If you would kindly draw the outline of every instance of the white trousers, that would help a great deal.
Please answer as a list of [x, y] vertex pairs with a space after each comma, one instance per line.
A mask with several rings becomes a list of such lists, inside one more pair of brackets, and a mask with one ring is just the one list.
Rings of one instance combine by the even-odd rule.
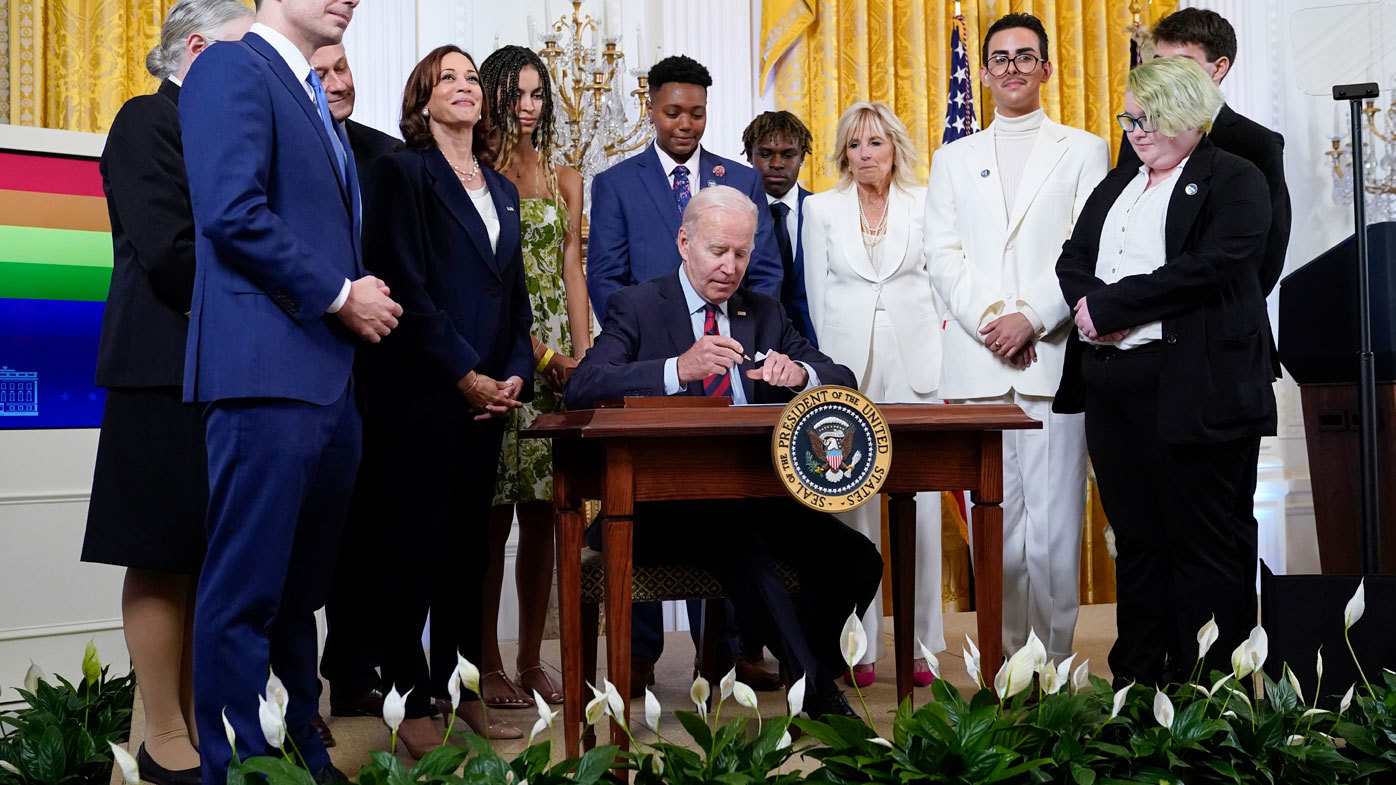
[[[934, 653], [945, 649], [941, 595], [941, 494], [936, 491], [916, 494], [915, 618], [914, 632]], [[877, 403], [942, 403], [941, 398], [914, 392], [902, 371], [899, 353], [891, 322], [880, 310], [876, 316], [868, 365], [859, 376], [861, 392]], [[881, 541], [881, 499], [870, 499], [857, 509], [838, 515], [845, 524], [868, 537], [886, 557]], [[883, 594], [880, 587], [862, 620], [870, 645], [860, 664], [871, 664], [885, 656], [883, 621]]]
[[1049, 657], [1059, 663], [1071, 654], [1079, 604], [1079, 566], [1086, 491], [1086, 452], [1083, 414], [1062, 415], [1051, 412], [1052, 399], [1013, 393], [1000, 397], [963, 400], [954, 403], [985, 404], [1012, 403], [1044, 425], [1040, 430], [1003, 431], [1003, 644], [1006, 655], [1025, 645], [1029, 630], [1034, 630], [1045, 646]]

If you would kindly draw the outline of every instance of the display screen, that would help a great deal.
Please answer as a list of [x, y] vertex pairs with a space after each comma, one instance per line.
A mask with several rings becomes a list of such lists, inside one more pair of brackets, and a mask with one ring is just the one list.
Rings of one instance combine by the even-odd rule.
[[105, 391], [93, 385], [102, 317], [112, 272], [112, 236], [96, 158], [64, 156], [0, 149], [0, 429], [100, 427]]

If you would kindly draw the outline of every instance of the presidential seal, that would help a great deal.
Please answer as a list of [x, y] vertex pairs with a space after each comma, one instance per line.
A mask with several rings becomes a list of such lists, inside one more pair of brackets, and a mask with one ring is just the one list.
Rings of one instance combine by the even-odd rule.
[[837, 512], [854, 509], [875, 496], [888, 474], [892, 453], [889, 427], [878, 407], [856, 390], [839, 386], [821, 386], [800, 394], [783, 409], [773, 435], [772, 448], [774, 468], [789, 493], [803, 504], [815, 510]]

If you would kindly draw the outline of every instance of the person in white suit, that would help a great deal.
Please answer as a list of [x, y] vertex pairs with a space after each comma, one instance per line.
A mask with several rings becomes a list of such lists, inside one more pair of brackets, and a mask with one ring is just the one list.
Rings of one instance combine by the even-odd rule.
[[[914, 177], [914, 148], [905, 126], [885, 103], [859, 101], [842, 114], [837, 128], [834, 158], [841, 176], [836, 188], [806, 198], [802, 239], [805, 258], [806, 293], [812, 322], [822, 351], [857, 374], [861, 391], [876, 402], [942, 403], [936, 391], [941, 370], [942, 311], [926, 279], [922, 225], [926, 190]], [[940, 494], [917, 494], [915, 631], [922, 642], [936, 652], [945, 648], [941, 607]], [[862, 619], [871, 644], [865, 657], [850, 676], [864, 687], [875, 679], [874, 663], [883, 655], [881, 591]], [[840, 517], [876, 544], [880, 543], [880, 503], [872, 501]], [[932, 677], [926, 660], [917, 658], [913, 670], [917, 684], [929, 684]]]
[[1078, 609], [1079, 559], [1086, 488], [1084, 421], [1081, 415], [1052, 414], [1051, 405], [1060, 381], [1072, 314], [1056, 280], [1055, 263], [1083, 205], [1108, 170], [1108, 144], [1098, 136], [1051, 121], [1042, 110], [1040, 88], [1052, 75], [1046, 30], [1035, 16], [1015, 12], [996, 21], [987, 32], [980, 78], [995, 98], [995, 119], [985, 130], [943, 146], [933, 156], [925, 213], [925, 254], [933, 285], [951, 313], [945, 334], [940, 394], [954, 403], [1013, 403], [1044, 424], [1041, 430], [1005, 432], [1003, 447], [1004, 606], [1003, 643], [1008, 652], [1024, 645], [1031, 629], [1044, 642], [1050, 657], [1059, 662], [1070, 654]]

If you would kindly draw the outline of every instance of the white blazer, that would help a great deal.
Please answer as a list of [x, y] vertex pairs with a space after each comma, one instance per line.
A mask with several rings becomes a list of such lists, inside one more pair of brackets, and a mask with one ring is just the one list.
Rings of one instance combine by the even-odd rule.
[[879, 298], [892, 323], [901, 357], [878, 360], [900, 363], [913, 390], [924, 395], [936, 391], [940, 376], [942, 320], [941, 309], [929, 284], [922, 250], [925, 241], [922, 229], [926, 188], [918, 186], [906, 191], [894, 185], [889, 191], [887, 233], [879, 247], [879, 267], [876, 273], [869, 262], [864, 248], [855, 185], [811, 195], [804, 202], [803, 246], [808, 304], [820, 349], [837, 362], [850, 368], [861, 382], [867, 369], [873, 333], [874, 316]]
[[[1061, 292], [1055, 270], [1056, 261], [1087, 198], [1109, 170], [1109, 145], [1096, 135], [1043, 118], [1011, 212], [1006, 210], [996, 158], [995, 125], [939, 148], [933, 156], [925, 209], [926, 260], [931, 278], [951, 317], [944, 334], [944, 356], [939, 393], [947, 399], [999, 397], [1013, 390], [1026, 395], [1054, 397], [1061, 380], [1071, 310]], [[997, 316], [1026, 310], [1025, 305], [1042, 323], [1037, 346], [1038, 362], [1022, 372], [1014, 369], [986, 347], [977, 330]]]

